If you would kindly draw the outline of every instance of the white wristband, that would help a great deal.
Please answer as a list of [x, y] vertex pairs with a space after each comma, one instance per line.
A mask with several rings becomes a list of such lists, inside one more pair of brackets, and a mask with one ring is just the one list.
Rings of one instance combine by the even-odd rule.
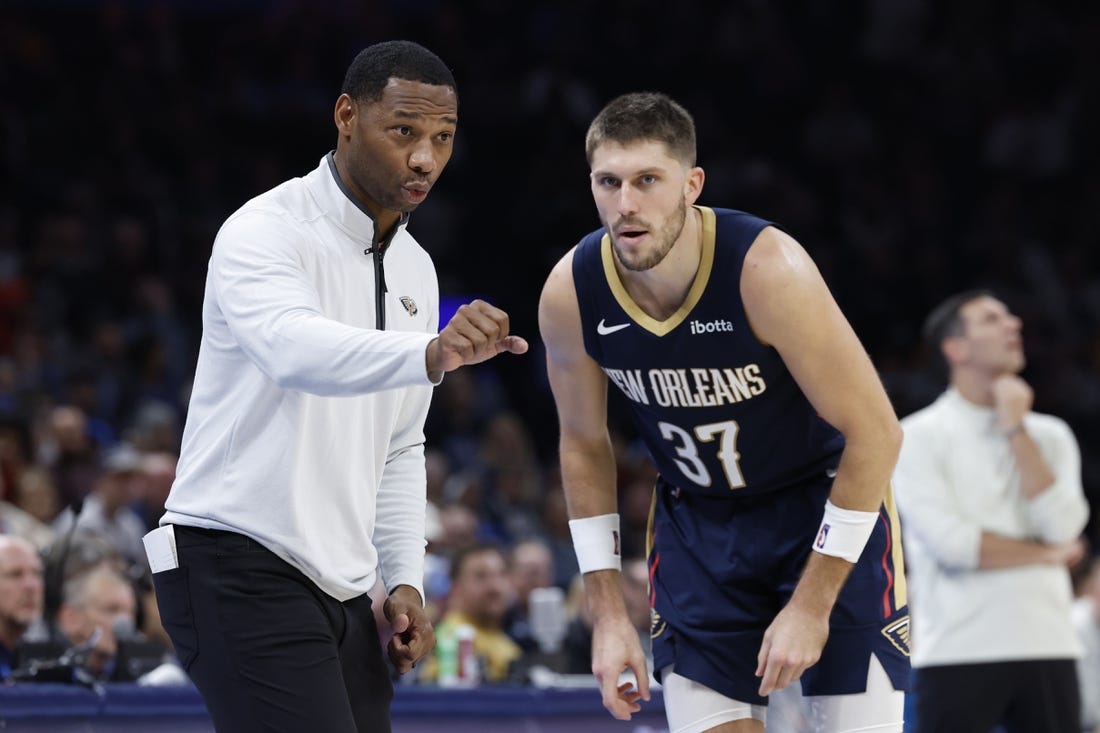
[[814, 550], [823, 554], [839, 557], [853, 563], [858, 560], [879, 519], [879, 512], [868, 512], [845, 509], [836, 506], [827, 499], [821, 526], [812, 546]]
[[620, 530], [620, 518], [618, 513], [607, 514], [570, 520], [569, 525], [578, 562], [579, 569], [582, 574], [599, 570], [610, 569], [621, 570]]

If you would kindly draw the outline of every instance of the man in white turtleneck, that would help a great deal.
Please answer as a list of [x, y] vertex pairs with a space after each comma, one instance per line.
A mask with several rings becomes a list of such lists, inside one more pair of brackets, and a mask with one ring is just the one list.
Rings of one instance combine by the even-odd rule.
[[1079, 446], [1064, 420], [1031, 411], [1034, 393], [1019, 375], [1025, 365], [1020, 319], [989, 291], [973, 291], [951, 297], [931, 313], [924, 326], [929, 345], [944, 355], [951, 385], [934, 403], [902, 420], [904, 440], [893, 483], [906, 539], [912, 612], [913, 732], [988, 731], [1000, 722], [1015, 730], [1075, 733], [1080, 730], [1075, 661], [1081, 650], [1071, 622], [1072, 590], [1068, 567], [1081, 560], [1085, 547], [1079, 538], [1089, 516], [1081, 482]]
[[1082, 590], [1073, 608], [1073, 620], [1083, 647], [1082, 657], [1078, 661], [1079, 687], [1082, 699], [1081, 704], [1083, 730], [1093, 733], [1100, 733], [1100, 555], [1092, 560]]

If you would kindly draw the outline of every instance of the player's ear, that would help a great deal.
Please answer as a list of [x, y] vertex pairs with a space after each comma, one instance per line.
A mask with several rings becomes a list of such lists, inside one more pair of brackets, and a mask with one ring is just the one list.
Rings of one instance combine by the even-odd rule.
[[685, 203], [690, 206], [694, 204], [701, 194], [705, 178], [705, 173], [701, 167], [696, 166], [688, 169], [684, 185], [684, 189]]

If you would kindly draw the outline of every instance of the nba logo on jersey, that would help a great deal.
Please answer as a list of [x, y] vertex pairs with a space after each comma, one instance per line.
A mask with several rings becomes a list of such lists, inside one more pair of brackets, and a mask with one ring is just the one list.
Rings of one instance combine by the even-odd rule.
[[825, 544], [830, 525], [826, 523], [821, 526], [815, 545], [818, 549], [824, 549]]

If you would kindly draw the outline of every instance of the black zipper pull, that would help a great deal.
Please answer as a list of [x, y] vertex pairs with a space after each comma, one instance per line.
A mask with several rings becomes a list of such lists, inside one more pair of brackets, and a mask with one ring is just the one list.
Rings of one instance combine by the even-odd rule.
[[386, 294], [388, 290], [386, 283], [385, 277], [383, 257], [383, 251], [380, 246], [373, 246], [367, 250], [373, 254], [376, 285], [376, 329], [385, 331], [386, 303]]

